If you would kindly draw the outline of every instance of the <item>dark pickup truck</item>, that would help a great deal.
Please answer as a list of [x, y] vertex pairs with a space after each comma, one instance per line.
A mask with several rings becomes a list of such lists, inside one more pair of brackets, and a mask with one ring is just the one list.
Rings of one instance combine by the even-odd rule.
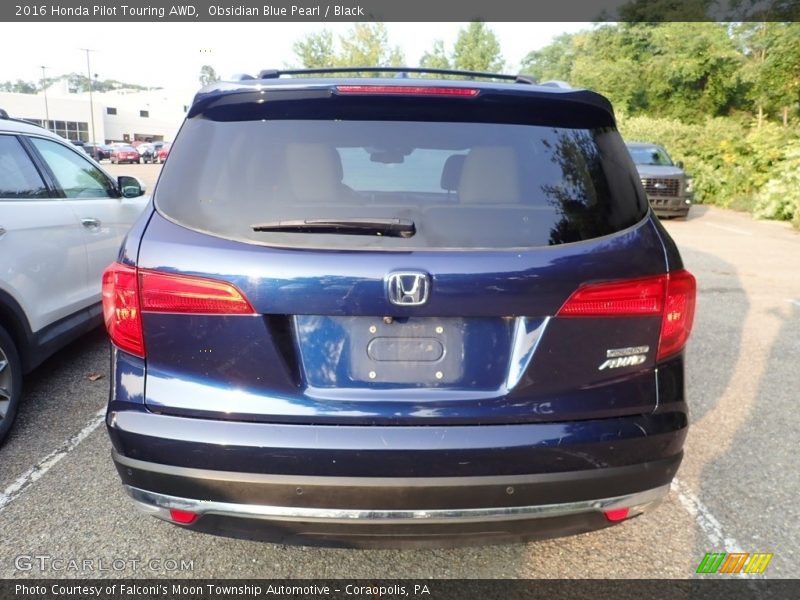
[[651, 206], [656, 214], [660, 217], [687, 217], [693, 198], [691, 179], [684, 171], [682, 161], [674, 163], [664, 148], [656, 144], [641, 142], [630, 142], [626, 144], [635, 164]]

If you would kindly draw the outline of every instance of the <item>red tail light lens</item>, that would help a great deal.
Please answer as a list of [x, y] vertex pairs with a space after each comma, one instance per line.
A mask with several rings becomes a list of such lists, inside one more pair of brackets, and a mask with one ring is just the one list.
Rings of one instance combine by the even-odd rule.
[[473, 97], [478, 95], [479, 90], [474, 88], [448, 87], [410, 86], [366, 85], [340, 85], [335, 87], [338, 93], [347, 94], [374, 94], [385, 95], [389, 94], [398, 95], [439, 96]]
[[659, 344], [658, 359], [664, 358], [681, 350], [688, 339], [693, 325], [696, 297], [696, 279], [687, 271], [684, 270], [669, 274], [665, 305]]
[[191, 276], [168, 274], [155, 271], [139, 270], [142, 310], [146, 312], [188, 313], [199, 314], [255, 314], [254, 310], [242, 293], [234, 286], [226, 282]]
[[142, 330], [137, 275], [135, 268], [117, 263], [113, 263], [103, 274], [102, 285], [102, 296], [105, 325], [112, 341], [116, 346], [125, 351], [143, 358], [145, 354]]
[[575, 291], [556, 314], [560, 317], [602, 317], [661, 316], [662, 322], [657, 359], [662, 359], [681, 350], [688, 338], [693, 324], [696, 290], [695, 278], [688, 271], [683, 270], [652, 277], [585, 285]]
[[241, 314], [256, 314], [250, 303], [236, 287], [228, 283], [199, 277], [169, 274], [155, 271], [143, 270], [113, 262], [103, 274], [102, 289], [103, 308], [106, 327], [112, 342], [120, 349], [143, 358], [145, 353], [141, 316], [142, 312], [243, 315]]
[[654, 277], [587, 285], [576, 290], [559, 311], [558, 316], [589, 317], [614, 316], [655, 315], [662, 314], [666, 284], [666, 275]]

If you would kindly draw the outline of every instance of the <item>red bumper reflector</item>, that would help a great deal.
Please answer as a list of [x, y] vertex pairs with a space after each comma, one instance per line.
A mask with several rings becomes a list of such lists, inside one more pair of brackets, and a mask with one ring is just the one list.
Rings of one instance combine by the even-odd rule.
[[386, 85], [337, 85], [336, 89], [338, 93], [347, 94], [376, 94], [381, 95], [392, 94], [401, 95], [446, 96], [473, 97], [478, 95], [479, 90], [474, 88], [448, 87], [414, 86], [402, 85], [404, 86]]
[[606, 511], [604, 511], [604, 515], [608, 521], [613, 522], [617, 522], [622, 521], [628, 518], [629, 512], [629, 508], [623, 508]]
[[195, 513], [190, 511], [186, 511], [177, 509], [170, 509], [170, 516], [173, 521], [177, 523], [184, 524], [190, 524], [194, 522], [199, 516]]

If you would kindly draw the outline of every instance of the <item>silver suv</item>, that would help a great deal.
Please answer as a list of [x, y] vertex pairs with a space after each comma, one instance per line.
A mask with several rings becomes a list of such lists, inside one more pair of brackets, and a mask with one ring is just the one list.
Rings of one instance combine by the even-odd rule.
[[62, 138], [40, 127], [10, 117], [0, 109], [0, 443], [7, 436], [17, 411], [22, 391], [22, 377], [58, 349], [102, 322], [101, 295], [101, 276], [105, 267], [116, 258], [122, 239], [148, 202], [142, 184], [134, 177], [113, 178], [83, 152]]
[[635, 164], [652, 209], [660, 217], [687, 217], [693, 198], [691, 179], [686, 173], [682, 161], [674, 162], [662, 146], [656, 144], [643, 142], [627, 142], [627, 146]]

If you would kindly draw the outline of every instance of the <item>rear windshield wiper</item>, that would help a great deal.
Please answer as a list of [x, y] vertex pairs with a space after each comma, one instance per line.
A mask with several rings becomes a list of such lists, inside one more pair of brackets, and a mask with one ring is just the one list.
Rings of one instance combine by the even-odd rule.
[[260, 232], [316, 233], [326, 233], [350, 235], [371, 235], [408, 238], [412, 237], [416, 232], [415, 224], [412, 220], [393, 218], [348, 218], [344, 219], [319, 219], [278, 221], [252, 225], [253, 231]]

